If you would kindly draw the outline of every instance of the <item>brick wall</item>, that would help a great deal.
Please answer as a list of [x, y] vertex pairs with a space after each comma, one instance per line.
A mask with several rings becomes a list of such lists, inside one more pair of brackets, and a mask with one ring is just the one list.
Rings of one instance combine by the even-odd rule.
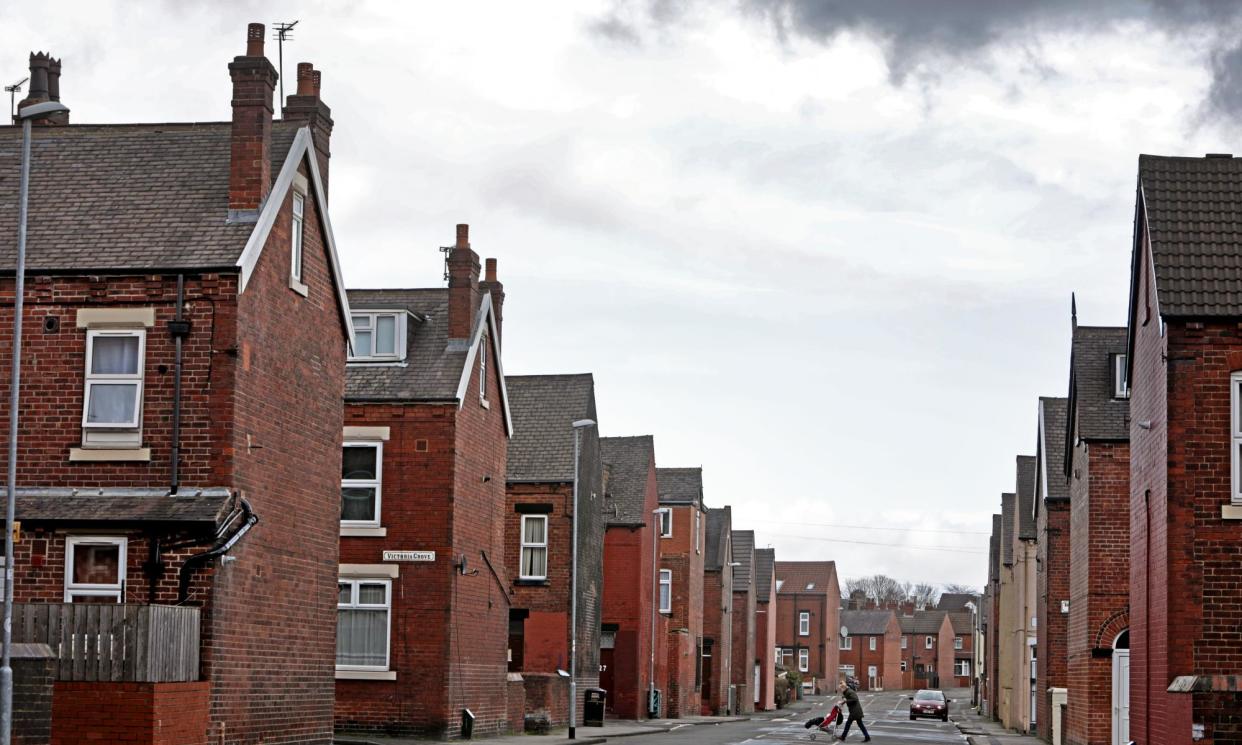
[[608, 527], [605, 536], [603, 622], [618, 626], [613, 656], [611, 686], [608, 695], [610, 708], [619, 718], [633, 719], [642, 717], [646, 710], [646, 698], [650, 677], [650, 670], [653, 578], [652, 549], [651, 545], [653, 530], [649, 525], [640, 529], [623, 526]]
[[[839, 665], [854, 666], [854, 676], [860, 681], [862, 690], [871, 690], [885, 687], [886, 655], [893, 641], [899, 644], [899, 634], [891, 640], [884, 635], [858, 634], [850, 633], [850, 650], [839, 650]], [[870, 666], [876, 669], [875, 686], [871, 685], [872, 681], [869, 675]], [[870, 639], [875, 639], [875, 650], [870, 649]], [[900, 687], [900, 681], [887, 686], [891, 688]]]
[[[1061, 601], [1070, 599], [1069, 575], [1070, 567], [1070, 502], [1065, 500], [1051, 500], [1041, 504], [1038, 522], [1036, 611], [1038, 620], [1036, 625], [1037, 649], [1036, 724], [1039, 736], [1046, 741], [1052, 741], [1052, 716], [1050, 687], [1063, 688], [1067, 687], [1067, 630], [1068, 616], [1061, 610]], [[1048, 464], [1048, 469], [1055, 479], [1060, 464]]]
[[756, 602], [753, 578], [745, 592], [731, 592], [734, 611], [732, 622], [732, 682], [737, 688], [738, 713], [750, 713], [754, 711], [754, 667], [756, 656]]
[[[839, 662], [839, 610], [835, 595], [830, 598], [823, 593], [805, 592], [783, 592], [776, 595], [777, 620], [776, 637], [778, 647], [796, 649], [789, 662], [797, 670], [798, 660], [797, 649], [809, 649], [809, 671], [802, 674], [805, 681], [815, 677], [819, 691], [833, 691], [837, 685]], [[810, 613], [810, 633], [807, 637], [798, 635], [799, 614], [802, 610]]]
[[[706, 517], [696, 505], [662, 505], [672, 510], [673, 536], [659, 539], [660, 567], [672, 571], [671, 612], [668, 617], [668, 676], [667, 717], [696, 716], [701, 712], [701, 681], [695, 680], [699, 668], [698, 651], [703, 635], [703, 603], [704, 561], [702, 552], [706, 537]], [[697, 541], [694, 534], [695, 512], [699, 514]]]
[[767, 597], [756, 597], [756, 645], [761, 667], [760, 705], [756, 709], [764, 711], [775, 709], [775, 666], [779, 661], [775, 657], [776, 637], [776, 621], [775, 582], [773, 578], [769, 582], [769, 592]]
[[165, 683], [59, 682], [54, 685], [51, 745], [69, 745], [82, 742], [107, 742], [142, 743], [146, 745], [206, 745], [208, 741], [210, 686], [209, 682]]
[[16, 745], [41, 745], [50, 741], [52, 732], [53, 694], [55, 664], [50, 649], [43, 645], [27, 645], [33, 647], [42, 647], [42, 652], [46, 657], [19, 655], [16, 647], [11, 661], [13, 678], [12, 703], [12, 742]]
[[735, 643], [734, 631], [736, 612], [731, 590], [732, 582], [732, 569], [726, 564], [722, 568], [705, 571], [703, 609], [704, 607], [703, 636], [705, 648], [710, 640], [710, 656], [703, 659], [702, 711], [706, 715], [724, 714], [728, 707], [728, 693], [734, 668], [732, 660]]

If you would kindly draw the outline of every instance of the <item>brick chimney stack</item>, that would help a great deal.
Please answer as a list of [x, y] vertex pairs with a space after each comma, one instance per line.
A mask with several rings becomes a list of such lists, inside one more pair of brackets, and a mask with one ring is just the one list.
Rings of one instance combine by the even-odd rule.
[[271, 190], [271, 134], [273, 111], [273, 96], [277, 80], [276, 70], [264, 55], [264, 24], [252, 23], [248, 25], [246, 55], [235, 57], [229, 68], [233, 86], [229, 204], [230, 218], [253, 221]]
[[485, 262], [485, 279], [480, 284], [480, 291], [490, 293], [496, 322], [497, 343], [502, 342], [502, 312], [505, 295], [503, 285], [497, 278], [497, 259], [488, 257]]
[[330, 108], [321, 101], [321, 73], [313, 67], [312, 63], [302, 62], [297, 65], [297, 86], [295, 94], [288, 96], [283, 111], [284, 120], [294, 122], [310, 127], [315, 147], [317, 163], [324, 185], [325, 193], [328, 187], [328, 170], [330, 154], [329, 148], [333, 125]]
[[[29, 53], [29, 78], [28, 95], [16, 105], [18, 111], [28, 106], [49, 101], [59, 101], [59, 82], [61, 71], [61, 60], [54, 59], [48, 54], [40, 51]], [[69, 116], [67, 112], [63, 112], [31, 121], [33, 126], [65, 125], [69, 123]]]
[[479, 285], [480, 265], [478, 255], [471, 249], [469, 241], [469, 225], [459, 223], [456, 228], [456, 242], [448, 257], [449, 288], [448, 333], [448, 340], [467, 340], [473, 330], [476, 312], [481, 298]]

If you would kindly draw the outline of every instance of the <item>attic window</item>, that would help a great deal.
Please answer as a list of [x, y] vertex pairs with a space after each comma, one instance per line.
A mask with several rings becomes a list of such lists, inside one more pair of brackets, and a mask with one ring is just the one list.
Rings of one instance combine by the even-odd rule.
[[777, 592], [780, 592], [783, 585], [784, 580], [779, 579], [777, 580], [776, 581], [776, 588]]
[[815, 586], [815, 582], [812, 582], [807, 584], [805, 589], [808, 590], [813, 590]]
[[405, 359], [405, 340], [406, 324], [404, 311], [372, 311], [352, 314], [351, 321], [354, 329], [355, 347], [350, 358], [350, 362], [397, 361]]
[[1113, 398], [1120, 399], [1128, 398], [1130, 394], [1128, 382], [1127, 369], [1127, 355], [1123, 354], [1115, 354], [1111, 355], [1112, 369], [1112, 394]]

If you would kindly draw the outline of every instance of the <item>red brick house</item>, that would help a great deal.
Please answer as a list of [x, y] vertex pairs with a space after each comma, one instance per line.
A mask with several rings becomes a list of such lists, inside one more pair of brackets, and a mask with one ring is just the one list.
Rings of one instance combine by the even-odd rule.
[[900, 616], [898, 620], [903, 638], [898, 641], [905, 664], [902, 688], [913, 689], [951, 687], [955, 679], [954, 672], [955, 651], [954, 646], [955, 633], [948, 612], [936, 610], [924, 610]]
[[1067, 742], [1077, 745], [1111, 745], [1114, 726], [1112, 710], [1116, 693], [1129, 691], [1129, 677], [1114, 679], [1118, 660], [1130, 651], [1114, 649], [1114, 642], [1129, 625], [1129, 561], [1130, 557], [1128, 388], [1125, 381], [1126, 328], [1074, 326], [1072, 346], [1068, 406], [1067, 454], [1063, 468], [1069, 480], [1071, 499], [1070, 530], [1070, 603], [1067, 633], [1068, 679]]
[[771, 548], [756, 548], [755, 553], [755, 632], [756, 656], [760, 670], [759, 679], [759, 699], [755, 706], [757, 711], [775, 710], [775, 669], [780, 660], [777, 651], [776, 633], [775, 550]]
[[983, 669], [981, 677], [981, 697], [982, 713], [993, 720], [998, 718], [997, 704], [999, 693], [999, 641], [1001, 551], [1002, 527], [1002, 515], [993, 513], [991, 532], [989, 542], [989, 562], [988, 581], [983, 598], [982, 641], [984, 646], [983, 655]]
[[739, 712], [739, 703], [730, 696], [733, 683], [736, 617], [742, 610], [742, 606], [735, 606], [734, 588], [738, 567], [733, 566], [734, 542], [730, 507], [707, 510], [706, 547], [704, 559], [702, 674], [702, 710], [705, 715], [724, 715]]
[[[479, 282], [479, 258], [470, 245], [467, 225], [460, 225], [448, 260], [449, 288], [350, 290], [356, 345], [346, 368], [346, 405], [342, 466], [338, 476], [340, 553], [336, 688], [336, 727], [343, 732], [419, 733], [441, 736], [459, 733], [462, 708], [474, 713], [476, 734], [500, 733], [520, 724], [520, 695], [512, 723], [507, 709], [505, 632], [511, 593], [503, 580], [508, 563], [502, 531], [503, 476], [511, 426], [500, 355], [502, 286], [496, 279], [496, 262], [488, 260], [487, 280]], [[434, 248], [428, 248], [427, 261], [440, 260]]]
[[608, 704], [614, 716], [626, 719], [637, 719], [648, 713], [648, 698], [652, 689], [667, 689], [667, 617], [656, 612], [658, 581], [655, 565], [658, 496], [653, 438], [649, 436], [600, 438], [600, 446], [605, 472], [605, 511], [607, 522], [604, 543], [604, 584], [600, 660], [600, 684], [608, 693]]
[[[68, 659], [86, 646], [43, 637], [21, 618], [75, 619], [104, 664], [105, 638], [118, 682], [94, 682], [61, 664], [53, 698], [52, 742], [107, 741], [199, 743], [330, 743], [338, 519], [337, 490], [349, 311], [327, 212], [328, 109], [319, 100], [318, 72], [304, 64], [282, 120], [273, 122], [274, 67], [263, 55], [264, 27], [250, 24], [245, 55], [232, 59], [231, 123], [81, 125], [62, 117], [34, 127], [22, 363], [17, 509], [21, 532], [15, 555], [15, 642], [52, 642]], [[0, 360], [11, 363], [20, 128], [4, 126], [0, 136], [0, 204], [0, 275]], [[59, 99], [60, 61], [32, 54], [29, 103]], [[169, 665], [161, 670], [131, 655], [136, 635], [167, 632], [177, 640], [150, 650]], [[11, 417], [7, 374], [0, 386], [4, 421]]]
[[[525, 684], [527, 714], [547, 713], [553, 723], [565, 723], [568, 697], [566, 673], [570, 672], [572, 535], [574, 530], [575, 420], [598, 420], [591, 374], [507, 376], [515, 429], [508, 453], [506, 514], [504, 520], [508, 574], [512, 602], [509, 614], [510, 671], [522, 673]], [[587, 688], [599, 686], [601, 616], [606, 503], [597, 425], [579, 429], [580, 451], [577, 467], [579, 486], [577, 524], [577, 681], [579, 709]]]
[[1061, 704], [1066, 703], [1067, 677], [1067, 629], [1070, 595], [1070, 490], [1064, 472], [1066, 436], [1067, 399], [1040, 397], [1039, 402], [1036, 459], [1034, 511], [1036, 524], [1036, 647], [1038, 652], [1036, 667], [1036, 724], [1038, 736], [1048, 741], [1059, 741]]
[[[1224, 156], [1185, 158], [1142, 155], [1139, 162], [1131, 283], [1127, 363], [1130, 392], [1130, 629], [1115, 639], [1101, 639], [1098, 647], [1113, 646], [1114, 665], [1129, 665], [1130, 697], [1119, 704], [1136, 714], [1127, 721], [1129, 737], [1143, 743], [1242, 742], [1237, 715], [1242, 709], [1242, 627], [1239, 623], [1242, 528], [1242, 348], [1239, 262], [1242, 250], [1234, 225], [1242, 200], [1235, 187], [1242, 175], [1242, 160]], [[1118, 654], [1128, 641], [1129, 657]]]
[[776, 587], [776, 645], [782, 648], [782, 659], [788, 659], [793, 668], [801, 671], [804, 689], [820, 693], [835, 691], [839, 678], [840, 589], [835, 564], [831, 561], [776, 561], [775, 565]]
[[660, 559], [658, 584], [659, 611], [668, 616], [667, 651], [669, 681], [664, 706], [667, 717], [697, 716], [701, 710], [704, 558], [703, 552], [706, 539], [706, 509], [703, 503], [702, 473], [700, 468], [657, 468], [660, 526], [659, 555]]
[[982, 598], [977, 595], [966, 593], [943, 593], [937, 602], [935, 609], [948, 612], [953, 631], [954, 665], [953, 686], [961, 688], [972, 688], [976, 685], [975, 675], [976, 671], [975, 638], [975, 616], [981, 612]]
[[738, 713], [752, 713], [758, 700], [761, 671], [757, 657], [756, 620], [757, 601], [754, 571], [755, 557], [755, 540], [753, 531], [733, 531], [732, 561], [735, 565], [732, 594], [735, 611], [733, 618], [733, 680]]
[[841, 673], [858, 678], [862, 690], [873, 691], [902, 688], [901, 628], [895, 612], [890, 610], [844, 610], [840, 611], [839, 664]]

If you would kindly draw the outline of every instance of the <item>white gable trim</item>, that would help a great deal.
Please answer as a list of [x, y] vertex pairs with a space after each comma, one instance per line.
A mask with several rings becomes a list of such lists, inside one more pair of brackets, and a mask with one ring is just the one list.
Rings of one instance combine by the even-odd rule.
[[307, 162], [329, 261], [329, 267], [338, 297], [338, 303], [351, 350], [354, 346], [353, 330], [350, 321], [350, 310], [327, 206], [325, 192], [312, 146], [313, 138], [309, 127], [301, 127], [296, 135], [270, 193], [258, 217], [256, 224], [238, 261], [240, 272], [239, 294], [244, 292], [268, 238], [285, 197], [294, 182], [299, 165], [304, 158]]
[[489, 330], [489, 337], [493, 351], [492, 357], [496, 374], [498, 378], [501, 404], [508, 436], [512, 438], [513, 430], [502, 363], [499, 337], [490, 293], [483, 293], [483, 298], [479, 310], [478, 320], [472, 333], [466, 359], [456, 393], [459, 411], [467, 399], [467, 392], [485, 325]]

